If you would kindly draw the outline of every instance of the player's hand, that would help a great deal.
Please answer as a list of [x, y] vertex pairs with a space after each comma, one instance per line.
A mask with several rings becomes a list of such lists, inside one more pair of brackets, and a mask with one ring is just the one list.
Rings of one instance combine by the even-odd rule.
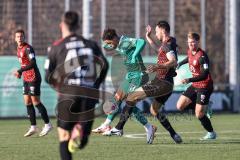
[[147, 72], [148, 73], [153, 73], [154, 72], [159, 68], [155, 65], [150, 65], [148, 66], [147, 67], [146, 73]]
[[21, 78], [21, 74], [17, 71], [14, 71], [13, 74], [16, 78], [20, 79]]
[[188, 84], [189, 83], [189, 79], [184, 79], [180, 81], [182, 82], [180, 83], [184, 84]]
[[152, 34], [151, 33], [152, 30], [150, 25], [149, 24], [146, 28], [146, 37], [148, 37]]

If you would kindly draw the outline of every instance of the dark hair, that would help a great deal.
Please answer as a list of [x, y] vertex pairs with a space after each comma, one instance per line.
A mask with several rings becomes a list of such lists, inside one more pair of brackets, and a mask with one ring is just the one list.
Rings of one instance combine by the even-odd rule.
[[160, 21], [155, 25], [158, 26], [159, 28], [163, 28], [167, 33], [170, 33], [170, 26], [168, 22], [166, 21]]
[[79, 17], [77, 12], [71, 11], [67, 11], [69, 12], [65, 12], [63, 16], [63, 22], [67, 25], [69, 30], [72, 32], [76, 31], [79, 27]]
[[118, 36], [115, 29], [108, 28], [106, 29], [105, 29], [103, 33], [102, 38], [103, 42], [105, 40], [112, 40], [116, 37], [118, 37]]
[[23, 29], [19, 29], [15, 31], [15, 35], [17, 33], [22, 33], [25, 37], [25, 33]]
[[188, 38], [193, 39], [197, 41], [201, 40], [200, 39], [200, 38], [199, 34], [193, 32], [189, 32], [188, 34]]

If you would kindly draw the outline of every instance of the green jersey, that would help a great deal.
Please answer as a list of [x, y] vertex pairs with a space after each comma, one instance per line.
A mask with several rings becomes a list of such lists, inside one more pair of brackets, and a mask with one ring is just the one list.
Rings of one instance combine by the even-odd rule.
[[143, 39], [130, 38], [125, 36], [121, 36], [119, 43], [116, 49], [116, 50], [120, 55], [124, 56], [124, 65], [126, 66], [127, 72], [125, 79], [128, 80], [132, 79], [139, 78], [143, 75], [143, 71], [145, 70], [145, 65], [144, 67], [143, 62], [141, 54], [140, 54], [142, 50], [143, 50], [146, 43]]

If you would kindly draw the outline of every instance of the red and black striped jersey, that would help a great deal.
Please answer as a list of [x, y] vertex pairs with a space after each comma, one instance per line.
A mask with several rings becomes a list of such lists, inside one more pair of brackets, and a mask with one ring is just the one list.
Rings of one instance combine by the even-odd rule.
[[[158, 55], [158, 59], [157, 63], [159, 64], [163, 64], [169, 61], [166, 54], [170, 52], [173, 52], [171, 53], [175, 54], [176, 60], [177, 58], [177, 48], [176, 39], [172, 37], [170, 37], [166, 42], [162, 42], [160, 49], [159, 47]], [[157, 74], [157, 76], [159, 79], [163, 79], [169, 76], [170, 77], [172, 77], [176, 75], [175, 68], [171, 68], [169, 69], [158, 69]]]
[[[23, 69], [23, 72], [22, 71], [23, 76], [23, 80], [27, 82], [33, 82], [39, 79], [39, 78], [41, 79], [40, 73], [38, 68], [36, 64], [35, 53], [33, 48], [29, 44], [25, 43], [24, 44], [17, 48], [17, 56], [21, 66], [21, 69]], [[24, 68], [28, 67], [31, 63], [31, 61], [34, 61], [34, 65], [28, 69], [26, 70], [24, 70]]]
[[[207, 55], [203, 50], [199, 48], [196, 53], [196, 54], [193, 55], [192, 53], [188, 48], [187, 54], [188, 52], [188, 59], [189, 67], [193, 77], [197, 77], [202, 74], [203, 70], [209, 70], [209, 60]], [[213, 82], [210, 73], [208, 72], [207, 78], [203, 80], [195, 82], [192, 82], [192, 86], [196, 88], [206, 88], [213, 84]]]

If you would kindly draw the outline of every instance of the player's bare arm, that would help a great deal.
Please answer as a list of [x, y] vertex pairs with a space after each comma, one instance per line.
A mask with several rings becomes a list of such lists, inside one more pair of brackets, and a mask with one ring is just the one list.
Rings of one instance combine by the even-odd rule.
[[201, 69], [200, 75], [199, 75], [196, 77], [195, 77], [184, 79], [182, 81], [183, 84], [187, 84], [191, 82], [198, 82], [204, 80], [208, 77], [209, 71], [209, 69], [208, 58], [204, 56], [202, 56], [199, 60], [200, 65]]
[[152, 34], [152, 29], [150, 25], [149, 24], [146, 28], [146, 38], [151, 47], [155, 50], [154, 51], [158, 52], [159, 47], [153, 39]]
[[167, 63], [159, 64], [149, 65], [147, 68], [147, 72], [151, 73], [157, 71], [159, 69], [168, 69], [174, 67], [178, 66], [177, 65], [177, 61], [175, 56], [173, 52], [172, 54], [173, 51], [171, 51], [166, 54], [167, 58], [169, 61], [165, 62]]

